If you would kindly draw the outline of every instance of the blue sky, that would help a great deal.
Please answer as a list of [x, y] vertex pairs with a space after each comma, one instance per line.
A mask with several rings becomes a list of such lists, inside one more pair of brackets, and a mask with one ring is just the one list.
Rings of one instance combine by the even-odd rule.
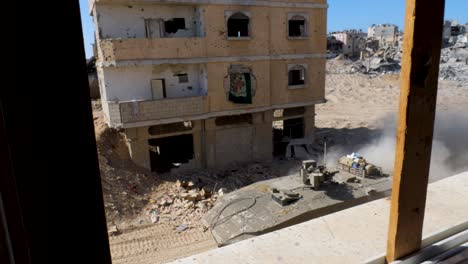
[[[361, 29], [367, 32], [367, 27], [373, 24], [391, 23], [398, 25], [402, 30], [404, 25], [405, 0], [328, 0], [329, 7], [328, 12], [328, 31], [335, 31], [347, 29]], [[85, 44], [86, 58], [92, 57], [92, 48], [91, 44], [94, 42], [93, 31], [93, 25], [91, 16], [89, 16], [87, 0], [80, 0], [80, 6], [84, 40]], [[445, 15], [446, 19], [455, 19], [462, 23], [468, 23], [468, 0], [446, 0]]]

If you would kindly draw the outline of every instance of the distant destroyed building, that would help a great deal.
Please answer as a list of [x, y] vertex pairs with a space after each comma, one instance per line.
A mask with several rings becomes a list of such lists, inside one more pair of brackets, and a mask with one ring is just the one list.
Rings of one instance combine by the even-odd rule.
[[348, 57], [354, 57], [359, 56], [361, 51], [366, 48], [366, 33], [360, 30], [344, 30], [346, 31], [332, 32], [328, 34], [327, 43], [327, 49], [331, 52], [339, 53], [344, 55]]
[[398, 26], [391, 24], [381, 24], [379, 25], [372, 25], [372, 26], [368, 28], [368, 32], [367, 37], [370, 39], [375, 39], [379, 41], [379, 46], [398, 46], [399, 44], [399, 33]]
[[290, 140], [301, 139], [311, 143], [313, 139], [315, 104], [324, 103], [326, 28], [327, 3], [322, 0], [305, 0], [294, 2], [284, 0], [258, 1], [206, 1], [164, 0], [144, 1], [90, 0], [90, 11], [94, 20], [97, 49], [96, 67], [99, 80], [103, 112], [108, 126], [120, 129], [124, 132], [131, 157], [136, 164], [154, 171], [167, 171], [173, 168], [213, 168], [255, 161], [271, 160], [274, 155], [284, 155]]
[[460, 24], [455, 20], [448, 21], [448, 20], [444, 22], [443, 37], [443, 43], [445, 47], [454, 45], [458, 42], [462, 43], [466, 43], [465, 38], [466, 40], [466, 35], [468, 35], [468, 24]]

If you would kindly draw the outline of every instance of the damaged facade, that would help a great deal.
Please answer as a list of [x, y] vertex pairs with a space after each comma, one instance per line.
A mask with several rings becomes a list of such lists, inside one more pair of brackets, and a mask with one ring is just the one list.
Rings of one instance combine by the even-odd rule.
[[360, 30], [344, 30], [346, 31], [332, 32], [328, 34], [327, 45], [327, 50], [336, 54], [342, 54], [348, 57], [354, 57], [359, 56], [361, 51], [366, 48], [366, 38], [367, 34]]
[[274, 154], [286, 152], [284, 144], [293, 139], [312, 141], [314, 129], [314, 104], [324, 103], [324, 92], [326, 49], [326, 0], [278, 1], [193, 1], [173, 0], [136, 1], [90, 0], [90, 11], [94, 19], [97, 48], [97, 70], [104, 116], [110, 127], [124, 129], [131, 157], [138, 165], [156, 171], [166, 171], [172, 168], [207, 168], [221, 167], [236, 163], [271, 160]]
[[468, 35], [468, 24], [459, 24], [458, 21], [453, 20], [449, 21], [448, 20], [444, 22], [443, 35], [443, 44], [445, 47], [449, 47], [454, 45], [458, 43], [463, 44], [463, 43], [466, 45], [468, 41], [466, 40]]
[[402, 40], [401, 35], [399, 31], [398, 26], [391, 24], [381, 24], [377, 25], [372, 25], [372, 26], [368, 28], [368, 32], [367, 37], [370, 39], [374, 39], [379, 41], [379, 45], [380, 47], [385, 46], [398, 46], [399, 44], [399, 40]]

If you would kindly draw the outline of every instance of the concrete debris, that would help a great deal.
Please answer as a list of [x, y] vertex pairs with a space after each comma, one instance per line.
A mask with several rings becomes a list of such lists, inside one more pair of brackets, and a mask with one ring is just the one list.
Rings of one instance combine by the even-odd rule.
[[218, 192], [218, 194], [220, 197], [223, 196], [226, 191], [226, 189], [224, 188], [220, 188]]
[[155, 209], [151, 210], [150, 215], [150, 219], [152, 223], [157, 223], [159, 219], [158, 213], [157, 210], [153, 210]]
[[116, 225], [114, 225], [108, 228], [108, 232], [110, 236], [115, 236], [120, 234], [120, 232]]
[[187, 229], [188, 229], [188, 225], [186, 224], [183, 224], [179, 225], [177, 228], [176, 226], [176, 231], [181, 232]]
[[400, 63], [402, 55], [402, 51], [396, 46], [388, 46], [379, 48], [375, 51], [368, 49], [362, 52], [361, 59], [353, 63], [351, 67], [351, 72], [361, 72], [359, 73], [374, 75], [390, 73], [391, 74], [396, 74], [400, 71], [401, 67]]
[[459, 48], [455, 47], [446, 48], [442, 49], [441, 56], [441, 60], [439, 76], [440, 80], [448, 80], [464, 82], [464, 83], [468, 82], [468, 46], [464, 46], [463, 48]]
[[346, 180], [348, 182], [354, 182], [358, 179], [355, 177], [351, 177]]
[[[327, 72], [333, 74], [354, 74], [358, 73], [367, 75], [371, 78], [386, 74], [399, 74], [401, 69], [402, 49], [398, 46], [386, 46], [373, 51], [369, 49], [362, 51], [361, 58], [356, 60], [349, 59], [339, 56], [334, 59], [330, 59]], [[439, 74], [440, 80], [450, 80], [464, 82], [468, 82], [468, 36], [459, 36], [457, 43], [452, 46], [441, 49], [441, 55], [440, 70]]]
[[175, 183], [168, 182], [164, 184], [164, 188], [158, 192], [150, 200], [146, 208], [150, 216], [153, 223], [160, 222], [178, 226], [189, 221], [195, 221], [203, 216], [213, 206], [221, 192], [220, 193], [207, 190], [207, 187], [198, 188], [196, 184], [192, 181], [177, 180]]

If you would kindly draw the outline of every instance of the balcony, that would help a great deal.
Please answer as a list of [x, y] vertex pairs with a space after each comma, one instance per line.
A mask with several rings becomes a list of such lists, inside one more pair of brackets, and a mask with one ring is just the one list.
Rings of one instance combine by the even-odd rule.
[[191, 37], [189, 38], [158, 38], [148, 39], [144, 38], [128, 39], [109, 39], [101, 40], [100, 44], [102, 51], [103, 62], [107, 62], [111, 63], [116, 61], [135, 60], [175, 59], [193, 58], [206, 56], [206, 38]]
[[120, 102], [109, 102], [109, 116], [111, 127], [132, 127], [132, 123], [138, 123], [164, 119], [179, 118], [184, 119], [192, 116], [204, 114], [208, 112], [207, 96], [197, 96], [193, 97], [175, 98], [157, 100], [134, 101]]

